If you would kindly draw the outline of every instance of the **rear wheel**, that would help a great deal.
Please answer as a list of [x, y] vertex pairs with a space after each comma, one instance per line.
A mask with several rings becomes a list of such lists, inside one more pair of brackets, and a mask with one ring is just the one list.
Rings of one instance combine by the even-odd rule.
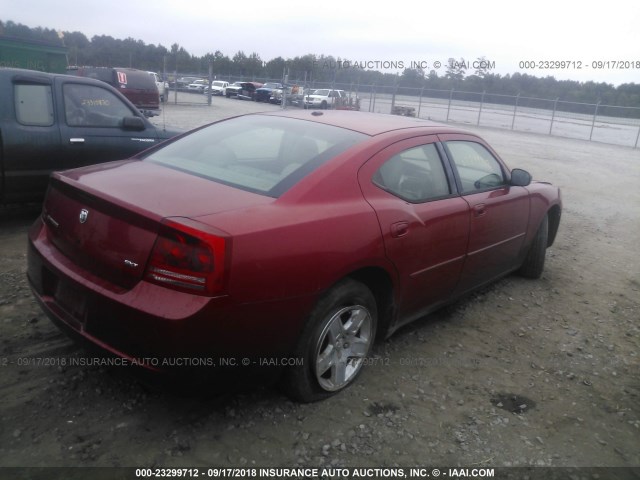
[[545, 259], [548, 240], [548, 215], [546, 215], [542, 221], [523, 264], [518, 271], [519, 274], [524, 277], [534, 279], [540, 278], [544, 269]]
[[349, 279], [339, 283], [322, 298], [314, 309], [298, 343], [295, 354], [304, 363], [290, 368], [285, 374], [282, 385], [287, 394], [297, 400], [304, 402], [317, 401], [335, 394], [352, 384], [360, 373], [374, 340], [377, 322], [377, 312], [375, 299], [369, 289], [359, 282]]

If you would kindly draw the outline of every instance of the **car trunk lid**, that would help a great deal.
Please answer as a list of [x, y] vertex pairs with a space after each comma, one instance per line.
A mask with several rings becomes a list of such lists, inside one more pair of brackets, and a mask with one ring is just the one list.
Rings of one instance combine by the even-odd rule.
[[43, 218], [49, 227], [49, 237], [56, 248], [77, 265], [119, 288], [129, 289], [143, 277], [146, 264], [164, 219], [170, 217], [183, 217], [190, 218], [272, 202], [272, 198], [240, 190], [205, 179], [157, 165], [134, 160], [105, 164], [53, 174], [43, 209]]

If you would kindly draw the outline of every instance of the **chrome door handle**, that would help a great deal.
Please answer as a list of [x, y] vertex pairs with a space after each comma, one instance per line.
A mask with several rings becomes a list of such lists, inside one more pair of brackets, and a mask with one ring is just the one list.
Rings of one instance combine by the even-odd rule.
[[85, 139], [83, 138], [70, 138], [69, 142], [72, 144], [83, 144], [85, 141]]

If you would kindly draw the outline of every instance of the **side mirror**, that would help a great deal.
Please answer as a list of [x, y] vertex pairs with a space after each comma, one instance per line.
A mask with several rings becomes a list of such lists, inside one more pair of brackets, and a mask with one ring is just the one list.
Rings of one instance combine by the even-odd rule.
[[122, 121], [122, 128], [125, 130], [129, 130], [140, 131], [144, 130], [146, 126], [142, 118], [138, 117], [132, 116], [130, 117], [124, 117]]
[[516, 168], [511, 171], [511, 180], [510, 184], [513, 186], [520, 186], [524, 187], [529, 185], [532, 179], [531, 175], [525, 170]]

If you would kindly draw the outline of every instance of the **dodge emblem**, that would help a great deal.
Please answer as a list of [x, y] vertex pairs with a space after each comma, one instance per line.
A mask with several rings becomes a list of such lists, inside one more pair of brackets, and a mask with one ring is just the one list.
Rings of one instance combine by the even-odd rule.
[[85, 223], [87, 220], [89, 213], [87, 209], [82, 209], [80, 212], [79, 219], [80, 223]]

